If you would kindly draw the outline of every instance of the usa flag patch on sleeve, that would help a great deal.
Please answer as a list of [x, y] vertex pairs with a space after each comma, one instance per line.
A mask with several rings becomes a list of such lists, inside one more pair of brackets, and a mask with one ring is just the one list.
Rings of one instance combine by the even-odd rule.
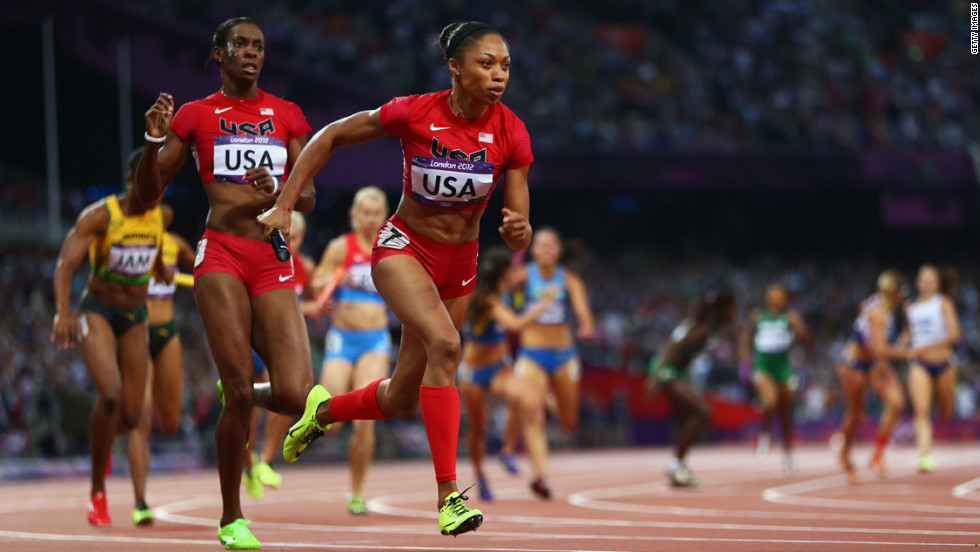
[[493, 141], [493, 134], [489, 133], [480, 132], [478, 136], [479, 143], [480, 142], [491, 143], [492, 145]]

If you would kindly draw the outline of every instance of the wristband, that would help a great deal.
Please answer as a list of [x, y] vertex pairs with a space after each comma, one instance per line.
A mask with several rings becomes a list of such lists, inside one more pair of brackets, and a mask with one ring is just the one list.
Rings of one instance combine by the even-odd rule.
[[144, 132], [144, 138], [147, 142], [156, 143], [162, 143], [166, 140], [166, 136], [160, 137], [153, 137], [148, 134], [148, 132]]
[[278, 192], [279, 188], [279, 182], [278, 178], [274, 175], [272, 175], [273, 182], [274, 184], [274, 188], [272, 194], [276, 194]]

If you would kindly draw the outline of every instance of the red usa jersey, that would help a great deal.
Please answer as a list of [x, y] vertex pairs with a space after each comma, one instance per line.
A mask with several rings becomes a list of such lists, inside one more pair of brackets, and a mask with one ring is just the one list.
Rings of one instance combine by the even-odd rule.
[[242, 182], [247, 169], [264, 166], [273, 175], [284, 181], [288, 175], [288, 142], [312, 130], [301, 110], [293, 103], [266, 93], [260, 89], [255, 97], [247, 99], [227, 98], [221, 90], [204, 98], [183, 104], [173, 118], [170, 128], [183, 140], [191, 144], [191, 149], [202, 183], [207, 183], [220, 180]]
[[454, 116], [448, 105], [449, 90], [425, 94], [397, 97], [382, 106], [380, 112], [381, 124], [388, 134], [401, 139], [404, 158], [403, 185], [404, 194], [424, 205], [450, 209], [473, 210], [484, 208], [490, 194], [504, 172], [526, 166], [533, 161], [529, 136], [523, 122], [508, 108], [499, 102], [489, 106], [482, 116], [475, 120]]

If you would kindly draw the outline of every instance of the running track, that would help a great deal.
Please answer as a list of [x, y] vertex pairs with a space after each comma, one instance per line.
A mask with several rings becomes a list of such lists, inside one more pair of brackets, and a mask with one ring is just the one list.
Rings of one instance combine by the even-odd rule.
[[[358, 518], [346, 512], [343, 498], [347, 480], [346, 466], [295, 465], [282, 469], [284, 485], [256, 502], [243, 492], [244, 508], [265, 550], [411, 551], [441, 549], [465, 551], [811, 551], [873, 551], [968, 550], [980, 544], [980, 446], [972, 445], [940, 445], [935, 455], [939, 469], [929, 476], [914, 473], [915, 451], [910, 448], [891, 449], [886, 457], [892, 473], [884, 481], [863, 470], [861, 485], [849, 486], [836, 468], [835, 456], [826, 447], [802, 449], [798, 454], [799, 469], [792, 478], [781, 475], [779, 453], [758, 462], [746, 447], [695, 448], [688, 463], [703, 485], [696, 491], [667, 489], [661, 470], [668, 453], [662, 448], [557, 454], [550, 460], [555, 498], [546, 503], [529, 495], [526, 476], [507, 476], [494, 460], [487, 466], [498, 500], [483, 504], [472, 490], [470, 504], [482, 508], [487, 518], [480, 531], [455, 538], [438, 535], [434, 512], [435, 493], [429, 461], [379, 463], [372, 468], [365, 491], [372, 513]], [[135, 528], [130, 523], [131, 489], [127, 476], [112, 476], [107, 489], [115, 527], [102, 531], [88, 526], [84, 518], [88, 481], [76, 479], [0, 484], [0, 549], [6, 552], [68, 550], [222, 551], [215, 534], [220, 508], [215, 471], [151, 475], [148, 496], [158, 518], [152, 527]], [[460, 458], [460, 482], [473, 477], [467, 461]], [[857, 449], [855, 459], [866, 461], [869, 450]]]

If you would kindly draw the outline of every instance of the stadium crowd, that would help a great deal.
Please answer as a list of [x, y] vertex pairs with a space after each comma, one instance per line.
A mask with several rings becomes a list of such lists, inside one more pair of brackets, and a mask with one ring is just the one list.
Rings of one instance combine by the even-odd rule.
[[441, 68], [430, 62], [435, 52], [415, 47], [431, 40], [445, 22], [457, 17], [485, 19], [503, 29], [513, 51], [515, 79], [510, 84], [507, 103], [526, 120], [537, 151], [584, 150], [640, 152], [669, 150], [726, 151], [764, 147], [855, 150], [869, 148], [963, 149], [980, 121], [980, 73], [967, 70], [970, 60], [965, 23], [966, 3], [905, 1], [883, 4], [845, 1], [767, 0], [756, 2], [646, 2], [631, 0], [573, 3], [545, 0], [517, 3], [507, 0], [482, 1], [479, 14], [460, 13], [457, 2], [427, 2], [422, 0], [313, 2], [300, 0], [271, 4], [257, 1], [196, 3], [179, 0], [154, 0], [134, 4], [132, 8], [210, 26], [234, 13], [250, 14], [261, 22], [273, 56], [291, 59], [307, 70], [356, 84], [403, 94], [428, 90], [446, 78]]

